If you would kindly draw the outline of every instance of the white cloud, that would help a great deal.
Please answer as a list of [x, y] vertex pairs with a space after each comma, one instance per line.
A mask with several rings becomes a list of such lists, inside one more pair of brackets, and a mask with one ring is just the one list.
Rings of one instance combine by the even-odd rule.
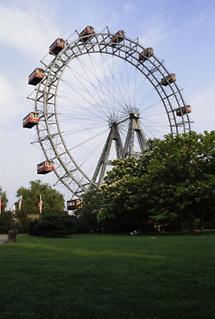
[[41, 161], [42, 156], [40, 151], [32, 147], [30, 143], [31, 138], [29, 132], [23, 131], [20, 124], [20, 130], [14, 131], [12, 126], [6, 130], [4, 129], [0, 129], [0, 143], [1, 147], [0, 166], [0, 184], [6, 191], [10, 202], [9, 207], [11, 207], [15, 199], [15, 195], [18, 188], [22, 185], [27, 186], [28, 181], [35, 179], [38, 179], [38, 175], [36, 173], [36, 163]]
[[[5, 105], [7, 105], [11, 104], [14, 100], [15, 98], [15, 94], [14, 87], [12, 86], [7, 78], [1, 75], [0, 76], [0, 95], [1, 99], [0, 100], [0, 105], [2, 109]], [[5, 114], [3, 111], [3, 115]]]
[[20, 121], [22, 116], [27, 112], [26, 109], [26, 103], [23, 102], [25, 89], [21, 87], [20, 86], [18, 82], [18, 85], [11, 83], [10, 78], [5, 76], [1, 75], [0, 76], [0, 111], [1, 109], [0, 125], [1, 129], [6, 129], [4, 130], [6, 131], [1, 133], [1, 140], [4, 135], [6, 136], [7, 132], [7, 130], [11, 129], [11, 125], [16, 124], [15, 126], [17, 127], [17, 122]]
[[203, 132], [205, 130], [215, 130], [215, 123], [214, 119], [215, 113], [215, 88], [213, 87], [206, 87], [208, 88], [204, 88], [189, 100], [193, 101], [192, 102], [192, 119], [194, 120], [193, 129], [194, 129], [199, 132]]
[[47, 46], [46, 44], [50, 42], [50, 38], [54, 39], [58, 35], [58, 31], [56, 27], [51, 22], [51, 18], [47, 19], [47, 13], [41, 8], [37, 7], [36, 10], [34, 7], [21, 9], [16, 7], [6, 7], [0, 6], [0, 37], [1, 45], [9, 45], [21, 50], [29, 53], [34, 54], [38, 52], [42, 53]]

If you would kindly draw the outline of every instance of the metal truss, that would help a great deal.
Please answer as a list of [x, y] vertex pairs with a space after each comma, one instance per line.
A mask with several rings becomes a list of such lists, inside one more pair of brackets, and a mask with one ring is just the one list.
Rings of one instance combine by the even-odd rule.
[[37, 127], [38, 141], [47, 160], [53, 159], [55, 166], [55, 173], [57, 177], [57, 182], [63, 183], [75, 197], [79, 197], [91, 186], [101, 185], [102, 184], [109, 160], [110, 151], [113, 141], [115, 143], [117, 158], [131, 156], [134, 152], [134, 138], [137, 137], [141, 152], [146, 146], [146, 138], [140, 124], [139, 115], [131, 112], [129, 119], [129, 124], [125, 144], [123, 148], [119, 132], [117, 123], [112, 123], [108, 137], [106, 141], [94, 173], [91, 179], [82, 169], [79, 163], [76, 162], [67, 146], [63, 136], [58, 118], [57, 103], [57, 92], [64, 72], [69, 63], [74, 59], [87, 54], [97, 54], [101, 53], [114, 56], [125, 61], [131, 65], [146, 78], [154, 89], [161, 100], [169, 122], [169, 131], [173, 135], [190, 131], [191, 127], [189, 114], [184, 114], [178, 119], [175, 114], [175, 110], [184, 107], [185, 103], [180, 90], [175, 82], [165, 87], [160, 84], [161, 79], [169, 74], [162, 61], [154, 56], [149, 58], [146, 63], [139, 61], [139, 55], [145, 48], [140, 44], [138, 40], [134, 41], [126, 38], [120, 43], [112, 47], [111, 42], [113, 34], [110, 34], [108, 27], [103, 33], [96, 33], [87, 41], [83, 41], [75, 32], [71, 38], [67, 39], [65, 48], [54, 58], [47, 55], [41, 62], [44, 66], [46, 76], [38, 85], [28, 98], [34, 101], [35, 111], [39, 112], [41, 121]]
[[93, 183], [95, 183], [100, 186], [103, 182], [106, 170], [109, 163], [109, 157], [112, 144], [112, 142], [115, 142], [116, 153], [117, 159], [122, 158], [123, 154], [123, 147], [121, 139], [119, 132], [117, 123], [113, 122], [115, 123], [112, 123], [108, 137], [106, 141], [102, 152], [96, 168], [92, 179]]
[[129, 122], [129, 126], [127, 134], [123, 151], [123, 157], [129, 157], [133, 155], [135, 151], [134, 148], [134, 143], [135, 133], [139, 142], [140, 152], [144, 152], [143, 151], [147, 146], [147, 142], [142, 129], [139, 122], [139, 114], [134, 113], [130, 113]]

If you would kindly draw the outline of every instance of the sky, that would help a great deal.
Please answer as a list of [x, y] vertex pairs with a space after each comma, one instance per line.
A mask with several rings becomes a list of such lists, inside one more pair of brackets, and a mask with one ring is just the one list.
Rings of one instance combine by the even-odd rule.
[[[153, 47], [158, 58], [163, 59], [166, 68], [177, 75], [177, 80], [187, 104], [192, 105], [192, 128], [198, 132], [214, 130], [215, 116], [215, 59], [215, 0], [124, 0], [106, 1], [102, 0], [80, 1], [68, 0], [0, 0], [0, 50], [1, 54], [0, 69], [0, 185], [7, 193], [10, 209], [16, 199], [16, 191], [20, 186], [29, 187], [29, 181], [39, 179], [36, 170], [36, 164], [43, 161], [44, 157], [39, 146], [30, 143], [36, 139], [35, 131], [22, 129], [22, 120], [34, 107], [26, 98], [33, 89], [27, 85], [27, 77], [39, 63], [42, 57], [47, 54], [49, 45], [58, 37], [66, 38], [76, 30], [80, 31], [87, 25], [93, 25], [97, 31], [102, 31], [106, 25], [114, 32], [120, 29], [125, 30], [128, 38], [134, 39], [138, 37], [145, 47]], [[39, 178], [44, 182], [54, 184], [55, 178], [52, 173]], [[60, 186], [60, 191], [68, 198], [69, 194]]]

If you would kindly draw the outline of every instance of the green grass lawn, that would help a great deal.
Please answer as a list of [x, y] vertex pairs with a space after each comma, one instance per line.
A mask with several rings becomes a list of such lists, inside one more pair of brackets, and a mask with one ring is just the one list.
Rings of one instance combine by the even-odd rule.
[[63, 319], [90, 318], [107, 319], [136, 318], [162, 318], [166, 319], [187, 318], [215, 318], [215, 235], [191, 236], [160, 236], [156, 237], [144, 236], [139, 237], [102, 235], [75, 235], [69, 238], [59, 239], [51, 239], [23, 236], [18, 236], [18, 242], [0, 246], [0, 319], [37, 319], [44, 318]]

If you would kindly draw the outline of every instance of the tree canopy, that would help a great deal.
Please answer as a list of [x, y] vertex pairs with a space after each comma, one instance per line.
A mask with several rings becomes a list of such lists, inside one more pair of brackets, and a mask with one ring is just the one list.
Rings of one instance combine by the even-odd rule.
[[199, 134], [192, 132], [188, 134], [174, 136], [168, 135], [162, 140], [156, 139], [148, 141], [148, 147], [139, 158], [135, 157], [117, 160], [113, 162], [113, 169], [108, 173], [102, 186], [87, 193], [84, 197], [83, 208], [77, 212], [83, 217], [91, 214], [95, 217], [98, 225], [108, 231], [128, 231], [136, 229], [143, 230], [149, 229], [156, 224], [162, 224], [177, 230], [189, 228], [191, 230], [194, 226], [194, 220], [198, 218], [202, 226], [204, 222], [214, 218], [214, 199], [211, 192], [215, 189], [215, 130], [209, 133]]
[[32, 181], [30, 182], [30, 186], [29, 188], [21, 187], [17, 190], [17, 196], [19, 199], [22, 198], [22, 203], [21, 207], [20, 214], [38, 214], [39, 210], [38, 209], [38, 204], [41, 196], [43, 204], [43, 211], [46, 212], [52, 213], [53, 212], [57, 212], [64, 211], [64, 199], [62, 194], [61, 194], [56, 190], [52, 188], [49, 184], [43, 183], [39, 180], [35, 180], [37, 181]]

